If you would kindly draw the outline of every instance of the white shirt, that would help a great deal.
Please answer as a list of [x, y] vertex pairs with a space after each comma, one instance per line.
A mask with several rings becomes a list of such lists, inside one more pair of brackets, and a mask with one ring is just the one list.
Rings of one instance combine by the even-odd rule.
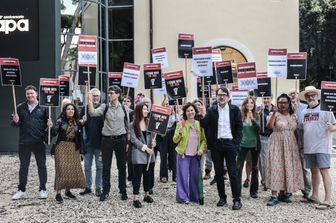
[[32, 104], [27, 103], [28, 105], [29, 112], [31, 113], [35, 108], [38, 104], [39, 103], [34, 104], [36, 103]]
[[229, 114], [230, 112], [228, 103], [227, 102], [223, 108], [218, 105], [218, 116], [219, 114], [218, 123], [218, 134], [217, 138], [233, 139], [233, 137], [231, 131], [230, 120], [230, 116]]

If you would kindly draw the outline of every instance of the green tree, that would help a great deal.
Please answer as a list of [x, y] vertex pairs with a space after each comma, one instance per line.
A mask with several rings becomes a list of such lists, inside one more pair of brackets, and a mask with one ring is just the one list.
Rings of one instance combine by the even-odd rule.
[[335, 75], [336, 69], [336, 26], [336, 0], [300, 0], [300, 51], [307, 52], [308, 54], [307, 80], [301, 82], [301, 87], [312, 85], [319, 87], [321, 81], [327, 80], [336, 81]]

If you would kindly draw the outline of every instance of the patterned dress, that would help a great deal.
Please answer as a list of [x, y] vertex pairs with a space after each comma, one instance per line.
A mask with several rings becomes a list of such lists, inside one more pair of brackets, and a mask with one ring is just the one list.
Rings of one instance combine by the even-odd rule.
[[295, 133], [297, 126], [295, 115], [283, 115], [277, 112], [275, 119], [275, 126], [271, 135], [268, 142], [268, 152], [266, 166], [266, 187], [274, 191], [278, 191], [282, 190], [291, 193], [304, 189], [303, 173], [300, 160], [300, 156], [296, 138]]
[[77, 133], [75, 129], [73, 123], [70, 122], [66, 131], [66, 141], [60, 141], [56, 147], [55, 152], [55, 182], [54, 189], [56, 190], [78, 188], [86, 188], [86, 183], [81, 165], [80, 151], [76, 150], [76, 145], [74, 141]]

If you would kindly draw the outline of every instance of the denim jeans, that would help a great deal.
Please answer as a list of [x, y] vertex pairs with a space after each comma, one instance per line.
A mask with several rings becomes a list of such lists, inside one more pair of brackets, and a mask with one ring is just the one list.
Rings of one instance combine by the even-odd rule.
[[261, 146], [261, 150], [259, 155], [261, 167], [261, 173], [262, 181], [265, 182], [266, 170], [266, 166], [268, 150], [268, 141], [269, 137], [264, 136], [260, 135]]
[[102, 188], [102, 170], [103, 166], [102, 161], [102, 153], [100, 148], [96, 148], [88, 147], [87, 146], [86, 151], [84, 163], [85, 175], [87, 187], [91, 189], [92, 185], [92, 167], [93, 155], [95, 158], [96, 169], [95, 188], [97, 190], [101, 190]]

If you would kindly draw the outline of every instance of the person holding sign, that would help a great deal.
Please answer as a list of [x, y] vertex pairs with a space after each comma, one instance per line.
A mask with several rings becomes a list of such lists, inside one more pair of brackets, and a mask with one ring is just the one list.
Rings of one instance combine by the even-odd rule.
[[17, 106], [17, 114], [13, 114], [11, 125], [19, 128], [19, 147], [18, 152], [20, 161], [19, 180], [18, 190], [11, 199], [17, 200], [25, 197], [28, 173], [31, 157], [31, 153], [34, 153], [37, 165], [40, 184], [39, 189], [39, 198], [46, 199], [48, 195], [46, 188], [47, 177], [46, 158], [45, 143], [47, 139], [47, 133], [46, 131], [48, 124], [51, 128], [52, 123], [48, 116], [48, 109], [40, 106], [37, 98], [38, 94], [38, 90], [35, 86], [29, 85], [25, 89], [26, 101]]
[[[244, 101], [241, 109], [243, 124], [243, 135], [242, 140], [240, 146], [241, 148], [238, 154], [237, 162], [238, 170], [238, 181], [241, 182], [242, 180], [242, 172], [245, 160], [248, 152], [250, 151], [252, 160], [252, 173], [250, 189], [250, 195], [253, 199], [258, 197], [257, 193], [258, 189], [258, 159], [260, 148], [260, 142], [259, 129], [260, 131], [259, 121], [258, 117], [256, 113], [256, 103], [252, 96], [248, 96]], [[240, 194], [241, 192], [241, 185], [240, 187]]]
[[268, 152], [266, 166], [266, 187], [272, 190], [272, 195], [266, 206], [273, 206], [277, 204], [281, 201], [282, 202], [291, 203], [287, 193], [293, 193], [304, 188], [303, 176], [298, 145], [295, 133], [297, 127], [297, 123], [294, 112], [292, 108], [290, 97], [286, 94], [281, 94], [277, 99], [277, 107], [269, 117], [267, 124], [273, 131], [269, 138], [268, 145]]
[[[153, 133], [147, 132], [148, 120], [148, 116], [149, 112], [148, 107], [144, 102], [140, 102], [135, 108], [134, 116], [134, 120], [130, 128], [131, 135], [132, 151], [133, 177], [133, 195], [134, 193], [133, 206], [136, 208], [141, 208], [142, 206], [139, 200], [139, 191], [141, 180], [141, 176], [143, 176], [143, 185], [145, 193], [144, 201], [148, 203], [152, 203], [153, 201], [149, 194], [149, 190], [151, 189], [151, 174], [154, 170], [155, 157], [154, 155], [150, 156], [154, 152], [153, 148], [156, 146], [156, 142], [154, 138]], [[151, 157], [150, 163], [148, 171], [146, 170], [149, 156]]]
[[56, 191], [56, 198], [57, 203], [63, 203], [63, 199], [61, 195], [61, 190], [65, 188], [65, 197], [75, 199], [77, 198], [71, 193], [70, 189], [75, 188], [84, 188], [86, 185], [83, 171], [81, 165], [81, 159], [83, 159], [84, 150], [81, 145], [81, 141], [80, 137], [81, 133], [81, 127], [79, 123], [79, 114], [76, 106], [72, 103], [69, 103], [64, 106], [60, 115], [52, 131], [53, 135], [57, 135], [56, 145], [52, 149], [51, 154], [55, 156], [55, 183], [54, 188]]
[[107, 198], [111, 187], [110, 180], [113, 150], [115, 152], [117, 163], [119, 183], [118, 181], [119, 192], [121, 195], [121, 200], [127, 200], [128, 198], [126, 188], [126, 146], [129, 139], [129, 115], [124, 106], [119, 101], [121, 90], [119, 86], [113, 85], [108, 88], [108, 92], [109, 104], [103, 104], [94, 110], [92, 94], [88, 93], [89, 101], [89, 115], [92, 117], [103, 116], [104, 124], [102, 130], [102, 139], [101, 143], [102, 153], [103, 171], [102, 175], [103, 179], [103, 191], [100, 197], [100, 201], [105, 201]]
[[197, 107], [191, 103], [187, 103], [187, 104], [183, 106], [183, 116], [184, 120], [177, 123], [176, 129], [174, 134], [173, 141], [177, 144], [176, 149], [177, 154], [176, 175], [176, 198], [177, 202], [182, 203], [189, 203], [189, 201], [195, 202], [203, 205], [204, 202], [203, 197], [200, 196], [201, 191], [199, 191], [198, 185], [199, 173], [201, 162], [201, 157], [205, 150], [206, 140], [204, 130], [201, 126], [199, 121], [195, 120], [195, 117], [197, 113]]
[[[90, 115], [86, 115], [85, 109], [89, 109], [85, 105], [80, 112], [80, 124], [84, 127], [83, 138], [84, 149], [85, 153], [84, 166], [86, 182], [86, 188], [80, 192], [80, 195], [88, 194], [92, 192], [91, 188], [92, 184], [92, 162], [94, 157], [95, 159], [96, 172], [95, 177], [95, 196], [100, 197], [102, 189], [102, 162], [101, 141], [101, 137], [102, 139], [101, 133], [103, 125], [103, 117], [91, 117]], [[99, 89], [95, 88], [90, 90], [91, 95], [92, 93], [94, 107], [97, 108], [101, 105], [100, 103], [101, 93]]]
[[[303, 131], [303, 149], [306, 168], [310, 168], [312, 175], [312, 193], [311, 197], [307, 199], [309, 202], [319, 204], [315, 206], [318, 209], [329, 209], [334, 207], [332, 204], [332, 181], [330, 176], [329, 169], [331, 167], [332, 133], [336, 131], [336, 121], [332, 112], [326, 111], [321, 111], [319, 100], [321, 91], [312, 86], [307, 86], [304, 91], [300, 93], [300, 99], [307, 101], [309, 107], [302, 111], [299, 121], [300, 126]], [[320, 204], [319, 197], [320, 174], [321, 174], [324, 186], [325, 198]]]
[[201, 124], [209, 129], [208, 136], [208, 149], [210, 149], [215, 171], [215, 176], [217, 184], [218, 194], [220, 198], [217, 204], [218, 207], [224, 206], [227, 202], [227, 197], [225, 193], [224, 176], [224, 158], [225, 158], [231, 186], [233, 201], [232, 210], [240, 210], [242, 206], [240, 198], [239, 188], [240, 188], [237, 176], [237, 170], [236, 157], [239, 149], [242, 136], [242, 121], [240, 109], [237, 106], [233, 105], [229, 102], [230, 96], [229, 90], [225, 87], [221, 87], [216, 91], [217, 99], [217, 103], [211, 106], [208, 110], [205, 118], [201, 120]]
[[[300, 118], [302, 111], [308, 106], [300, 102], [299, 95], [299, 91], [295, 89], [291, 89], [288, 94], [288, 95], [291, 99], [291, 101], [297, 120], [299, 120], [299, 116]], [[302, 168], [304, 179], [305, 188], [306, 189], [302, 190], [303, 198], [308, 200], [312, 185], [311, 184], [309, 169], [305, 168], [304, 161], [304, 157], [302, 154], [300, 157]], [[303, 141], [300, 138], [302, 135], [300, 131], [302, 129], [298, 128], [297, 129], [298, 143]], [[303, 148], [303, 146], [299, 145], [300, 148]]]

